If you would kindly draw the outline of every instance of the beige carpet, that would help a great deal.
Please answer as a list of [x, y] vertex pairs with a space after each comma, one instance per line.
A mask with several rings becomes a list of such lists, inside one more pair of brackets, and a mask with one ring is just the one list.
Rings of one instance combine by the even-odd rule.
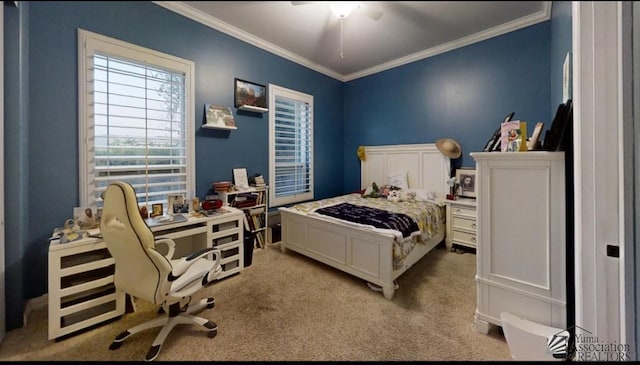
[[[381, 293], [373, 291], [361, 280], [289, 251], [284, 255], [276, 244], [254, 252], [253, 264], [239, 274], [222, 280], [203, 290], [202, 296], [215, 296], [216, 307], [199, 314], [217, 323], [219, 328], [217, 337], [210, 338], [197, 326], [181, 325], [175, 328], [164, 343], [157, 361], [201, 360], [242, 361], [301, 361], [332, 360], [373, 361], [416, 360], [510, 360], [508, 347], [499, 328], [493, 328], [487, 336], [476, 331], [473, 320], [476, 303], [475, 270], [476, 255], [469, 253], [452, 253], [443, 248], [434, 249], [399, 278], [399, 287], [392, 300], [386, 300]], [[142, 360], [159, 329], [153, 329], [134, 335], [117, 350], [108, 349], [113, 338], [125, 329], [157, 315], [153, 306], [137, 302], [137, 311], [111, 323], [59, 341], [47, 341], [47, 308], [32, 311], [25, 327], [8, 332], [0, 347], [0, 360], [18, 361], [69, 360], [103, 361]]]

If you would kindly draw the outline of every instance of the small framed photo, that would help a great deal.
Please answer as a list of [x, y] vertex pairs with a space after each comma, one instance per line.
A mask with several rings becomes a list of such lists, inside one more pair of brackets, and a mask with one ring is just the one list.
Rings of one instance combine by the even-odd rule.
[[460, 192], [458, 195], [462, 197], [472, 198], [476, 198], [477, 194], [476, 189], [476, 170], [472, 168], [467, 168], [463, 167], [456, 170], [456, 179], [459, 183], [460, 188]]
[[168, 194], [168, 213], [171, 214], [184, 213], [188, 213], [188, 203], [186, 203], [183, 195], [179, 194]]
[[234, 182], [235, 186], [242, 189], [245, 189], [249, 187], [247, 172], [245, 168], [235, 168], [234, 170], [233, 168]]
[[152, 217], [162, 216], [163, 214], [163, 204], [161, 203], [154, 203], [156, 204], [152, 204], [152, 211], [150, 215]]
[[99, 226], [99, 218], [96, 212], [96, 210], [90, 207], [74, 207], [74, 220], [81, 230], [84, 230], [96, 228]]
[[234, 101], [235, 107], [248, 106], [263, 108], [267, 109], [267, 90], [265, 85], [263, 85], [235, 78]]
[[232, 113], [231, 108], [227, 107], [214, 105], [210, 104], [205, 104], [206, 125], [216, 127], [231, 128], [235, 127], [235, 120]]

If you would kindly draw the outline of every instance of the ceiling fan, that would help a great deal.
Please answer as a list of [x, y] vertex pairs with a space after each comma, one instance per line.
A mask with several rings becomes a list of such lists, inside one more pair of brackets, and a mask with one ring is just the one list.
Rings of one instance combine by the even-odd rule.
[[303, 5], [315, 3], [327, 3], [331, 12], [339, 22], [340, 26], [340, 57], [344, 59], [343, 48], [343, 44], [344, 22], [351, 13], [355, 11], [360, 11], [371, 19], [376, 20], [380, 19], [384, 15], [382, 11], [368, 7], [360, 2], [353, 2], [331, 1], [327, 2], [309, 1], [291, 1], [292, 5]]

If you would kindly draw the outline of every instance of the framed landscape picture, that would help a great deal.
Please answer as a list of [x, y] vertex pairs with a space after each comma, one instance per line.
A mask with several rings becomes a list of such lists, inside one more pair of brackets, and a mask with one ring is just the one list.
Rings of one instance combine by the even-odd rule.
[[267, 93], [266, 86], [259, 84], [235, 78], [234, 99], [235, 107], [250, 106], [267, 109]]

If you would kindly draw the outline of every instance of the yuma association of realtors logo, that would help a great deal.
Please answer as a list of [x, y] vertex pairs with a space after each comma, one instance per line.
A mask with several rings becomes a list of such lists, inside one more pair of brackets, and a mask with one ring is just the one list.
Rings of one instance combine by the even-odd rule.
[[575, 330], [574, 341], [572, 342], [568, 330], [563, 330], [546, 338], [549, 351], [554, 358], [563, 359], [571, 359], [574, 361], [627, 361], [631, 360], [630, 344], [619, 344], [615, 342], [610, 343], [606, 343], [595, 336], [589, 331], [577, 326], [572, 326]]

